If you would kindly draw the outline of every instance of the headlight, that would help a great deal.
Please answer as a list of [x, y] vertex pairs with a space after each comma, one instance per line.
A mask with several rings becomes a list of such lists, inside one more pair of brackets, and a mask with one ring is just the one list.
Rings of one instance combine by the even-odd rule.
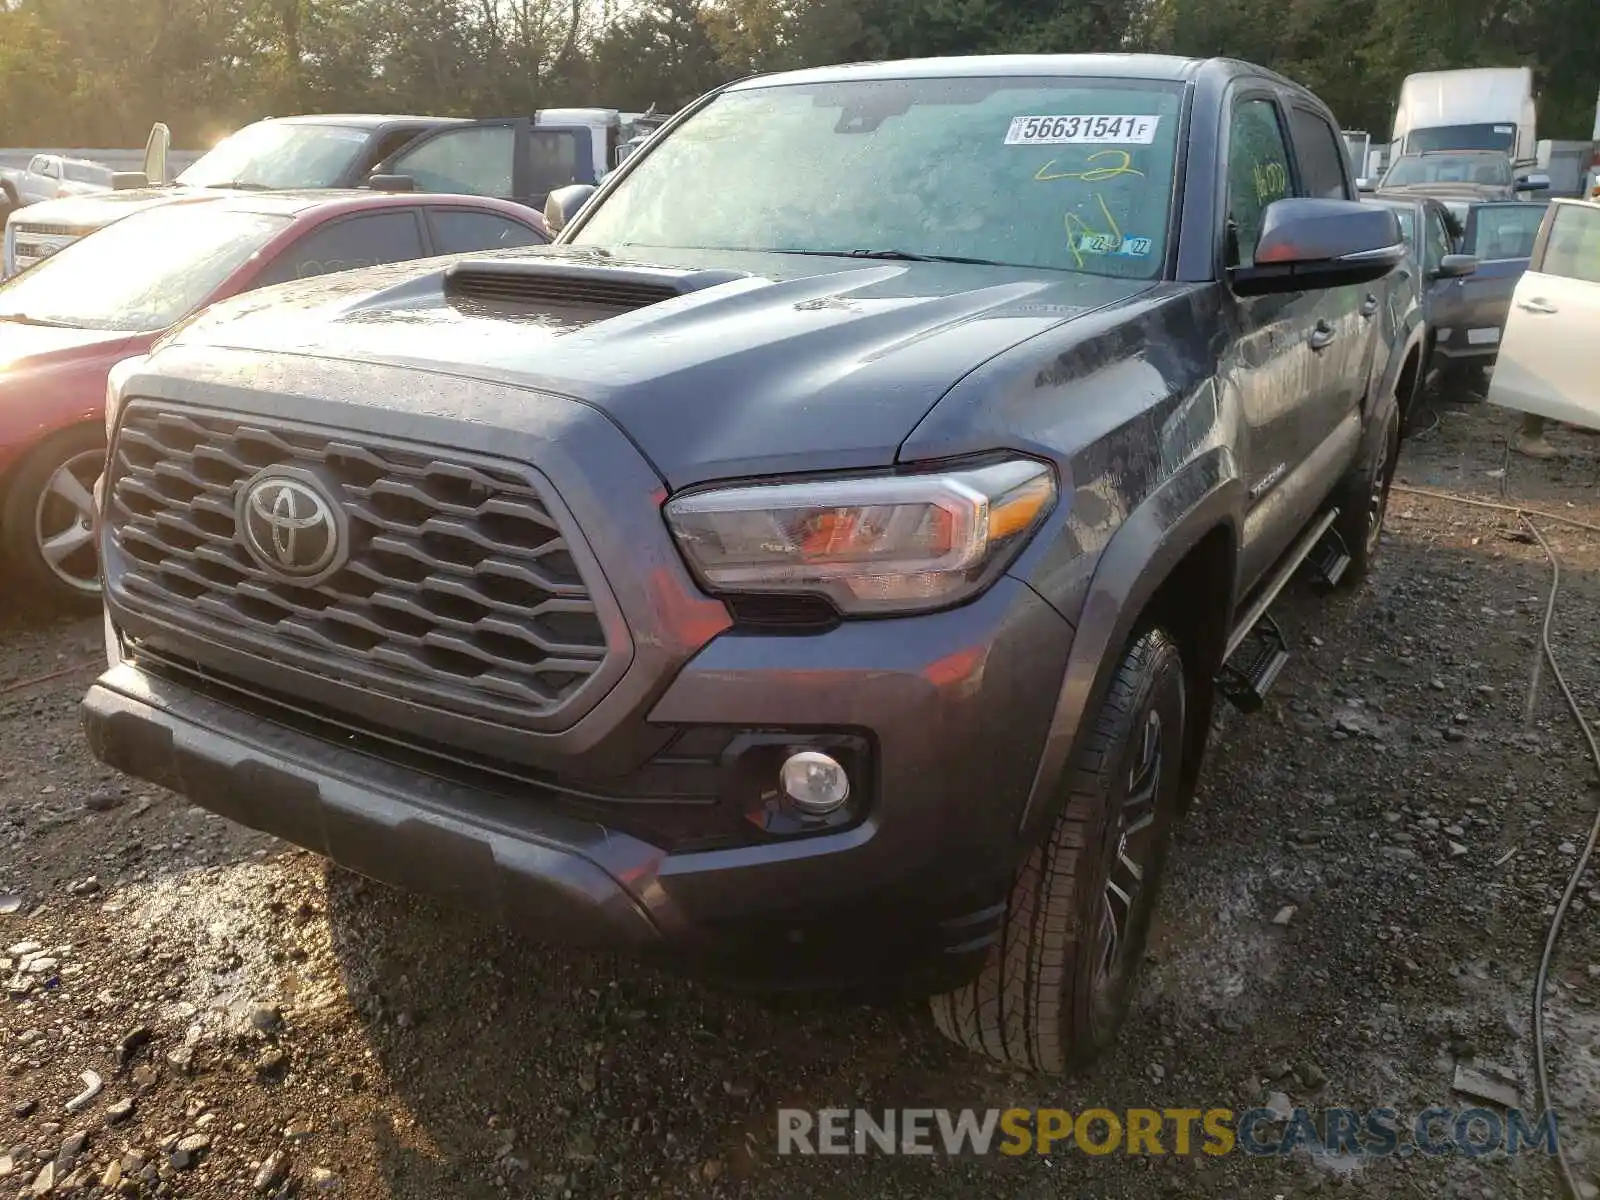
[[709, 591], [722, 593], [810, 593], [825, 596], [844, 613], [908, 612], [951, 605], [983, 589], [1022, 547], [1054, 505], [1057, 485], [1049, 465], [1019, 459], [973, 468], [921, 474], [845, 478], [796, 483], [742, 486], [687, 494], [670, 500], [665, 510], [670, 527], [696, 575]]

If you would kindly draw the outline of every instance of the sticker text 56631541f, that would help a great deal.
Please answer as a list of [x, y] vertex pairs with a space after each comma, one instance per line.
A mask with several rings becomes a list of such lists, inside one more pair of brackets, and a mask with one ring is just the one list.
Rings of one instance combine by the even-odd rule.
[[1160, 116], [1099, 115], [1015, 116], [1010, 122], [1004, 141], [1008, 145], [1119, 144], [1152, 145], [1160, 120]]

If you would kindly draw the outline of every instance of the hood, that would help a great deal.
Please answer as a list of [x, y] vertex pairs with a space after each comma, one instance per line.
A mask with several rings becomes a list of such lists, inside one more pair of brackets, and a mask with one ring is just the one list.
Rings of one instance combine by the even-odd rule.
[[1391, 185], [1381, 189], [1386, 192], [1443, 199], [1447, 198], [1474, 201], [1506, 200], [1514, 198], [1515, 192], [1511, 185], [1440, 182], [1428, 182], [1408, 185]]
[[11, 372], [37, 369], [58, 364], [76, 363], [85, 359], [116, 356], [131, 342], [148, 336], [121, 330], [117, 331], [39, 326], [0, 321], [0, 385]]
[[[600, 410], [632, 437], [673, 487], [752, 473], [889, 465], [909, 432], [953, 384], [982, 363], [1026, 339], [1091, 311], [1126, 302], [1155, 286], [1149, 282], [1036, 269], [715, 251], [655, 251], [635, 261], [584, 248], [552, 247], [538, 251], [440, 260], [350, 273], [253, 293], [214, 306], [179, 334], [175, 345], [210, 344], [251, 351], [369, 361], [501, 382], [572, 397]], [[407, 396], [375, 395], [363, 401], [388, 408], [437, 414], [425, 385]], [[521, 272], [522, 284], [493, 277]], [[489, 414], [448, 413], [481, 422]]]
[[12, 220], [13, 225], [58, 225], [78, 229], [97, 229], [138, 212], [168, 204], [208, 198], [219, 194], [210, 190], [168, 186], [101, 192], [90, 195], [64, 197], [34, 204], [17, 211]]

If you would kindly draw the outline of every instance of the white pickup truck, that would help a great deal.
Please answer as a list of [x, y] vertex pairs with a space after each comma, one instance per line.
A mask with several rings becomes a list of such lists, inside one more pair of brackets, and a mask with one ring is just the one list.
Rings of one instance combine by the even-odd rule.
[[476, 121], [424, 116], [362, 115], [288, 117], [260, 120], [225, 139], [171, 182], [166, 168], [171, 131], [157, 123], [147, 141], [144, 171], [107, 175], [106, 194], [85, 198], [74, 192], [58, 192], [60, 200], [11, 219], [0, 209], [5, 238], [0, 255], [0, 278], [8, 277], [90, 233], [142, 209], [225, 191], [372, 187], [379, 190], [488, 195], [517, 202], [542, 212], [549, 191], [566, 185], [595, 185], [667, 120], [653, 112], [623, 113], [612, 108], [543, 109], [530, 117], [508, 117]]
[[62, 197], [84, 195], [111, 191], [114, 174], [111, 169], [91, 161], [50, 154], [36, 154], [24, 170], [0, 168], [0, 209], [7, 213], [13, 209], [30, 204]]

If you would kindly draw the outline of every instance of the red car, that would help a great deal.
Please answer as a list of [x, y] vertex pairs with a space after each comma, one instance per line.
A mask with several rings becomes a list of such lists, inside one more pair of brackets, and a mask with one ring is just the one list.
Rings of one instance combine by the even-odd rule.
[[483, 197], [319, 191], [232, 195], [153, 208], [113, 223], [0, 286], [0, 600], [20, 600], [45, 610], [98, 603], [99, 571], [90, 531], [93, 485], [100, 472], [104, 449], [103, 407], [108, 371], [117, 361], [146, 351], [163, 332], [202, 306], [251, 289], [340, 270], [438, 255], [543, 244], [551, 239], [542, 217], [526, 207]]

